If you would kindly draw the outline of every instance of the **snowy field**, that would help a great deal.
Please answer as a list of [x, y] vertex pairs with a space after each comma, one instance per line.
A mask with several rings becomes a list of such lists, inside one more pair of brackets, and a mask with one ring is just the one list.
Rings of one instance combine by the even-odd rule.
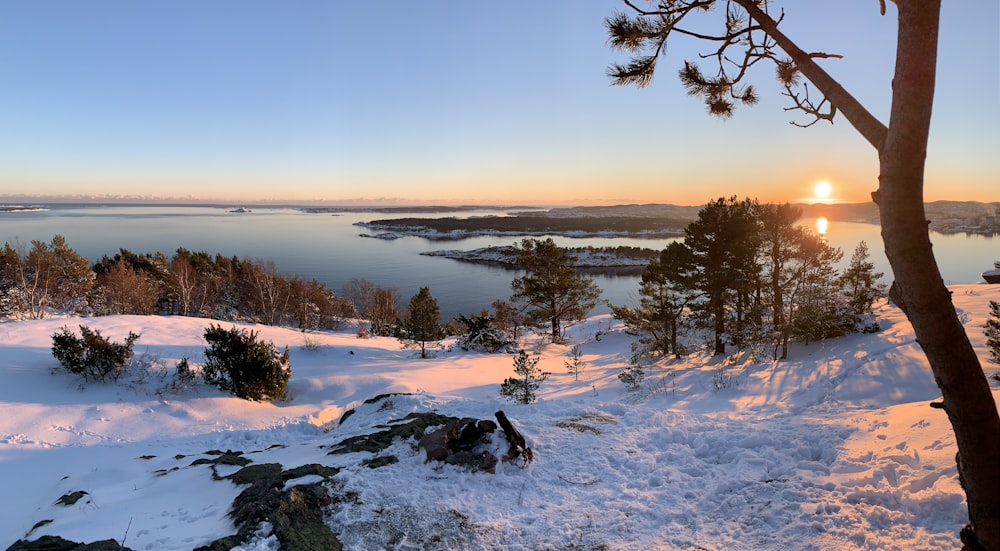
[[[773, 364], [695, 357], [655, 368], [640, 391], [629, 394], [616, 376], [627, 363], [632, 339], [607, 315], [570, 328], [571, 342], [582, 346], [584, 370], [577, 381], [563, 366], [570, 346], [524, 343], [553, 376], [542, 385], [536, 405], [516, 405], [499, 398], [499, 385], [512, 373], [512, 356], [445, 350], [424, 361], [392, 339], [358, 339], [352, 330], [304, 335], [287, 329], [256, 327], [262, 338], [291, 349], [290, 399], [276, 404], [245, 402], [204, 385], [171, 390], [169, 373], [182, 356], [200, 364], [206, 320], [176, 317], [65, 318], [0, 322], [0, 481], [5, 497], [0, 514], [0, 547], [50, 534], [81, 542], [114, 539], [135, 550], [189, 550], [237, 532], [226, 513], [242, 488], [227, 480], [213, 480], [213, 465], [191, 465], [211, 450], [241, 451], [255, 463], [280, 463], [286, 469], [314, 462], [341, 468], [332, 483], [354, 498], [330, 508], [326, 519], [348, 549], [420, 549], [935, 550], [960, 548], [957, 533], [968, 517], [956, 474], [954, 440], [944, 412], [927, 406], [940, 395], [910, 328], [899, 311], [883, 304], [877, 309], [882, 332], [793, 347], [788, 361]], [[417, 410], [488, 419], [503, 409], [535, 450], [533, 463], [501, 463], [494, 475], [426, 461], [412, 440], [396, 442], [389, 450], [400, 462], [373, 469], [359, 464], [372, 454], [327, 455], [330, 445]], [[116, 383], [89, 383], [61, 369], [50, 353], [51, 335], [65, 325], [75, 330], [80, 322], [119, 342], [131, 331], [143, 334], [134, 347], [154, 368], [136, 369]], [[959, 314], [991, 377], [1000, 367], [988, 363], [982, 331], [990, 300], [1000, 300], [1000, 285], [953, 286]], [[276, 549], [278, 544], [265, 525], [242, 549]], [[71, 505], [57, 504], [60, 497], [86, 491]], [[411, 393], [363, 403], [378, 394]], [[342, 414], [353, 407], [358, 411], [338, 427]], [[217, 466], [222, 477], [237, 468]]]

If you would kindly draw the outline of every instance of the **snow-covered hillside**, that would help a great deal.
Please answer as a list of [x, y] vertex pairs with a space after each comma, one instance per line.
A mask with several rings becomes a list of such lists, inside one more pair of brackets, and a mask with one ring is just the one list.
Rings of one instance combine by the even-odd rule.
[[[121, 316], [0, 322], [0, 483], [5, 496], [0, 514], [0, 548], [51, 533], [75, 541], [116, 540], [135, 550], [189, 550], [237, 532], [226, 512], [243, 487], [212, 477], [232, 474], [238, 465], [193, 464], [213, 450], [240, 452], [254, 464], [279, 463], [286, 469], [312, 463], [341, 468], [326, 484], [347, 498], [327, 509], [327, 521], [348, 549], [678, 549], [935, 550], [961, 547], [956, 536], [967, 517], [954, 463], [955, 443], [944, 413], [927, 405], [940, 396], [911, 330], [898, 310], [882, 304], [877, 312], [884, 331], [795, 347], [788, 362], [756, 364], [697, 356], [654, 368], [640, 392], [628, 393], [616, 376], [627, 363], [631, 340], [616, 321], [602, 315], [569, 329], [571, 344], [581, 344], [585, 368], [577, 381], [563, 367], [570, 346], [524, 343], [552, 378], [543, 383], [536, 405], [515, 405], [499, 398], [499, 384], [512, 374], [512, 356], [445, 350], [424, 361], [392, 339], [358, 339], [353, 331], [304, 335], [287, 329], [254, 326], [262, 338], [291, 349], [290, 399], [276, 404], [245, 402], [203, 385], [174, 390], [169, 383], [173, 365], [184, 356], [199, 364], [207, 319]], [[416, 411], [432, 411], [451, 416], [487, 419], [502, 409], [528, 439], [535, 461], [500, 463], [494, 475], [427, 461], [412, 440], [398, 441], [382, 453], [396, 455], [398, 462], [375, 468], [361, 465], [371, 452], [328, 455], [330, 445]], [[115, 383], [89, 383], [60, 369], [50, 353], [52, 333], [82, 323], [119, 342], [131, 331], [143, 334], [134, 347], [154, 368], [134, 372]], [[1000, 300], [1000, 285], [953, 286], [955, 303], [990, 376], [1000, 367], [988, 364], [982, 331], [989, 300]], [[266, 526], [243, 549], [274, 549], [279, 545]], [[87, 492], [69, 506], [56, 502], [73, 492]], [[321, 481], [312, 474], [286, 484]], [[339, 425], [342, 415], [353, 407], [357, 412]], [[402, 393], [366, 403], [370, 397]]]

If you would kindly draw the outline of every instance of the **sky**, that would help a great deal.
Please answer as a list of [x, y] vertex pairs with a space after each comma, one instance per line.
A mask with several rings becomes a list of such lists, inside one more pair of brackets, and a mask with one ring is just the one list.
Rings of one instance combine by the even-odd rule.
[[[877, 185], [877, 154], [842, 117], [804, 130], [789, 123], [806, 121], [790, 111], [769, 67], [754, 75], [763, 101], [725, 121], [708, 116], [700, 99], [687, 96], [675, 75], [685, 59], [695, 59], [705, 46], [690, 40], [671, 41], [652, 86], [644, 90], [610, 85], [606, 66], [626, 58], [608, 47], [604, 18], [626, 8], [618, 0], [475, 2], [360, 2], [228, 0], [155, 2], [56, 0], [0, 3], [0, 195], [142, 196], [237, 201], [290, 201], [511, 204], [603, 204], [657, 202], [697, 205], [724, 195], [752, 196], [768, 202], [810, 199], [818, 181], [830, 183], [832, 201], [866, 202]], [[943, 5], [937, 88], [926, 176], [925, 199], [1000, 201], [1000, 8], [995, 1], [951, 2]], [[789, 0], [772, 4], [787, 11], [783, 27], [806, 50], [843, 54], [821, 64], [882, 121], [887, 121], [895, 37], [894, 4], [880, 17], [876, 0]]]

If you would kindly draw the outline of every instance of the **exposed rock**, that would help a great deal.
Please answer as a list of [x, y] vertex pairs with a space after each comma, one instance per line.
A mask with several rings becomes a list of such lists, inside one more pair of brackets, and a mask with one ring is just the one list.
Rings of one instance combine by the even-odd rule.
[[81, 499], [89, 493], [85, 491], [79, 490], [69, 493], [65, 494], [59, 498], [56, 502], [56, 504], [66, 506], [70, 506], [75, 504]]
[[499, 459], [493, 454], [487, 451], [476, 453], [469, 451], [460, 451], [448, 455], [443, 461], [449, 464], [468, 467], [473, 470], [485, 471], [494, 474]]
[[432, 412], [424, 412], [422, 413], [411, 413], [401, 420], [390, 426], [382, 425], [386, 430], [366, 435], [360, 435], [346, 439], [333, 445], [329, 454], [339, 454], [365, 451], [375, 454], [389, 447], [396, 438], [415, 438], [419, 440], [424, 434], [428, 427], [444, 425], [453, 422], [457, 419]]
[[58, 536], [43, 536], [33, 541], [18, 540], [5, 551], [132, 551], [131, 548], [121, 546], [117, 541], [110, 539], [87, 544], [79, 543], [64, 539]]
[[250, 484], [234, 501], [229, 515], [238, 529], [237, 534], [217, 540], [197, 551], [216, 551], [227, 550], [249, 540], [262, 521], [268, 521], [273, 527], [273, 533], [281, 543], [282, 549], [339, 551], [342, 547], [337, 537], [324, 522], [323, 511], [334, 502], [327, 487], [320, 483], [296, 485], [286, 489], [284, 485], [287, 481], [309, 475], [319, 475], [327, 481], [337, 473], [338, 469], [316, 464], [305, 465], [285, 471], [280, 464], [270, 463], [247, 466], [225, 478], [239, 485]]

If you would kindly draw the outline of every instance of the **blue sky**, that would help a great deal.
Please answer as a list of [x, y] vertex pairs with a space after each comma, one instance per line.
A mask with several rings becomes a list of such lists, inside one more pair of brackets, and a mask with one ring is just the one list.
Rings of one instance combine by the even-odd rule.
[[[141, 195], [246, 201], [289, 200], [514, 203], [573, 203], [664, 202], [699, 205], [717, 196], [738, 194], [779, 202], [809, 197], [817, 180], [830, 181], [835, 198], [863, 202], [878, 183], [876, 154], [843, 119], [804, 130], [792, 126], [769, 67], [756, 76], [764, 101], [724, 122], [707, 116], [699, 100], [685, 95], [675, 72], [702, 44], [674, 41], [652, 86], [644, 90], [611, 86], [604, 70], [622, 56], [607, 48], [603, 19], [625, 7], [616, 0], [567, 0], [484, 2], [195, 1], [55, 0], [0, 3], [0, 194]], [[1000, 185], [1000, 9], [995, 1], [944, 1], [939, 78], [927, 173], [927, 199], [1000, 200]], [[805, 49], [843, 54], [845, 59], [825, 61], [823, 65], [882, 120], [887, 118], [895, 35], [894, 6], [881, 18], [876, 0], [789, 0], [772, 4], [787, 9], [785, 28]]]

